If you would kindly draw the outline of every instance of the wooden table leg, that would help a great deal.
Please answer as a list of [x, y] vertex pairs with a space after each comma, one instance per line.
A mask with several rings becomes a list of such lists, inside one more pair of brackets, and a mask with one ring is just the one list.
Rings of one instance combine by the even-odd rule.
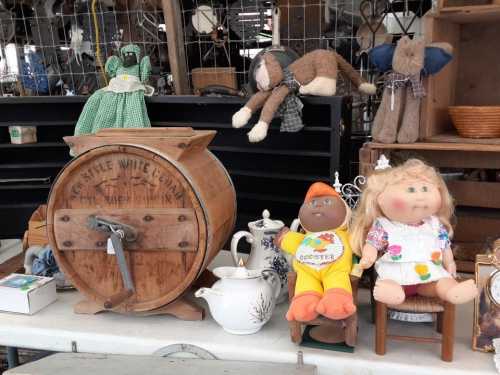
[[450, 303], [446, 302], [445, 307], [443, 314], [442, 321], [442, 348], [441, 357], [443, 361], [451, 362], [453, 359], [454, 344], [455, 330], [455, 305]]
[[301, 323], [296, 321], [290, 321], [289, 324], [291, 339], [295, 344], [300, 344], [302, 341], [302, 336]]
[[376, 328], [375, 337], [375, 350], [376, 354], [381, 355], [385, 355], [386, 351], [386, 346], [387, 324], [387, 306], [380, 302], [376, 302], [375, 323]]
[[436, 331], [441, 334], [442, 334], [443, 324], [443, 319], [444, 313], [442, 312], [438, 312], [436, 318]]

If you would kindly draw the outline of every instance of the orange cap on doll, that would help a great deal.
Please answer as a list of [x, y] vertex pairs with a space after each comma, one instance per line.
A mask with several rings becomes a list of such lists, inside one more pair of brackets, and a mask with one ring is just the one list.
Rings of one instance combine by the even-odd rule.
[[339, 196], [339, 193], [331, 186], [325, 183], [321, 182], [314, 182], [310, 187], [307, 192], [306, 196], [303, 203], [307, 203], [313, 199], [313, 198], [321, 196]]

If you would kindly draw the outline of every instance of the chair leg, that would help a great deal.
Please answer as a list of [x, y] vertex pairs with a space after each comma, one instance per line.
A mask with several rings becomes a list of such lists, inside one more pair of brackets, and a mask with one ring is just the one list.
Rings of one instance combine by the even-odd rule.
[[445, 307], [443, 314], [442, 321], [442, 346], [441, 357], [443, 361], [450, 362], [453, 360], [454, 343], [455, 333], [455, 305], [450, 303], [446, 302]]
[[386, 347], [387, 325], [387, 306], [380, 302], [376, 302], [375, 324], [376, 328], [375, 337], [375, 350], [376, 354], [381, 355], [386, 355]]
[[442, 334], [443, 324], [443, 319], [444, 313], [442, 312], [438, 312], [436, 318], [436, 331], [441, 334]]
[[290, 333], [292, 342], [296, 344], [300, 344], [302, 341], [302, 336], [301, 323], [296, 321], [290, 321], [289, 324]]

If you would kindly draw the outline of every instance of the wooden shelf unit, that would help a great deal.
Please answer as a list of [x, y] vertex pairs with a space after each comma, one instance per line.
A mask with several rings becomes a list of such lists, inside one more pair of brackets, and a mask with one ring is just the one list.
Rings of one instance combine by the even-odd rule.
[[496, 3], [481, 5], [457, 6], [449, 6], [441, 7], [435, 16], [436, 18], [445, 19], [457, 23], [469, 23], [488, 22], [492, 22], [500, 20], [500, 2], [497, 1]]
[[[483, 250], [485, 242], [489, 237], [497, 238], [500, 232], [500, 182], [481, 182], [458, 180], [451, 180], [446, 182], [457, 206], [454, 245], [454, 250], [459, 270], [463, 272], [474, 272], [474, 263], [475, 255]], [[360, 149], [360, 174], [367, 176], [372, 172], [379, 157], [383, 154], [390, 160], [402, 160], [412, 157], [418, 157], [438, 168], [455, 168], [488, 169], [500, 170], [500, 144], [439, 143], [435, 142], [419, 142], [412, 144], [393, 144], [367, 143]]]
[[[350, 139], [351, 97], [303, 97], [305, 129], [298, 133], [281, 133], [279, 120], [272, 122], [267, 139], [257, 144], [249, 143], [246, 134], [250, 128], [234, 129], [231, 125], [231, 116], [245, 103], [244, 99], [231, 97], [155, 96], [146, 100], [149, 117], [153, 127], [164, 126], [190, 126], [197, 130], [215, 129], [218, 133], [208, 148], [220, 159], [229, 172], [237, 191], [238, 207], [237, 230], [247, 229], [247, 223], [261, 217], [263, 209], [269, 209], [273, 217], [290, 224], [296, 216], [304, 195], [311, 183], [318, 180], [333, 183], [335, 170], [339, 170], [343, 182], [349, 180], [349, 162], [352, 153]], [[75, 124], [87, 97], [6, 97], [0, 98], [0, 191], [0, 238], [21, 237], [32, 213], [40, 204], [45, 203], [51, 184], [63, 166], [70, 160], [69, 150], [61, 137], [73, 134]], [[37, 126], [38, 143], [21, 145], [11, 145], [7, 125]], [[18, 182], [4, 182], [15, 178]], [[250, 123], [256, 123], [256, 115]], [[45, 183], [31, 179], [42, 179]]]
[[[425, 79], [426, 95], [422, 102], [421, 110], [420, 141], [445, 142], [483, 144], [500, 143], [500, 139], [493, 141], [479, 140], [457, 137], [456, 132], [448, 112], [448, 107], [460, 105], [483, 106], [500, 106], [500, 49], [495, 47], [494, 42], [500, 34], [500, 5], [478, 5], [469, 7], [449, 8], [433, 15], [429, 14], [424, 17], [424, 32], [426, 43], [441, 42], [448, 42], [453, 46], [454, 54], [452, 61], [439, 73]], [[449, 139], [445, 139], [450, 133], [455, 135]]]

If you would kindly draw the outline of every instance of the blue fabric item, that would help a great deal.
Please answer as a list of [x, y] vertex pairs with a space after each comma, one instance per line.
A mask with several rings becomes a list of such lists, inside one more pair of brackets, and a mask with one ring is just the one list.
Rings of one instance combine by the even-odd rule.
[[[431, 75], [437, 73], [452, 60], [452, 55], [440, 48], [436, 47], [426, 47], [425, 50], [424, 67], [421, 73], [424, 75]], [[392, 62], [394, 51], [396, 47], [395, 45], [385, 43], [371, 49], [369, 53], [370, 60], [377, 70], [384, 73], [392, 69]]]
[[52, 277], [55, 273], [59, 272], [59, 268], [54, 257], [53, 253], [51, 248], [47, 246], [39, 255], [38, 257], [34, 259], [32, 267], [32, 274], [39, 276]]
[[378, 71], [383, 73], [388, 71], [392, 69], [392, 62], [394, 51], [396, 46], [388, 43], [384, 43], [371, 49], [369, 52], [370, 61], [375, 67]]
[[34, 52], [30, 52], [28, 56], [28, 62], [22, 62], [22, 74], [21, 78], [22, 84], [24, 88], [32, 90], [38, 93], [49, 93], [49, 87], [47, 75], [45, 67], [39, 54]]
[[425, 75], [432, 75], [437, 73], [446, 65], [451, 61], [452, 55], [448, 53], [444, 50], [440, 48], [436, 47], [426, 47], [425, 52], [424, 68], [422, 73]]

